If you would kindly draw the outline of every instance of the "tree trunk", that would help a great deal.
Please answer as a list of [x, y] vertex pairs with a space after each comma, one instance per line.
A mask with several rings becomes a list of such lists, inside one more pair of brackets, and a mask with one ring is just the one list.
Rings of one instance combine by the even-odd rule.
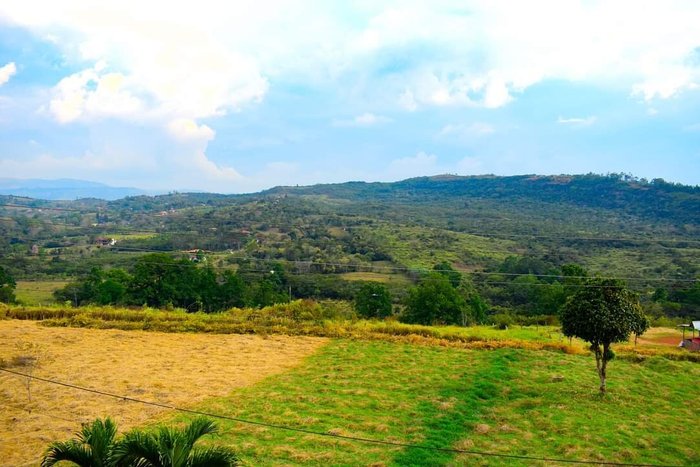
[[606, 376], [607, 378], [606, 369], [608, 360], [607, 357], [609, 353], [609, 344], [603, 344], [603, 351], [601, 360], [601, 364], [599, 370], [599, 375], [601, 383], [600, 390], [601, 394], [605, 395], [606, 391]]
[[606, 362], [604, 357], [605, 353], [604, 354], [605, 350], [601, 351], [600, 345], [596, 344], [592, 347], [596, 358], [596, 363], [598, 375], [601, 383], [600, 388], [600, 392], [605, 395], [606, 389]]

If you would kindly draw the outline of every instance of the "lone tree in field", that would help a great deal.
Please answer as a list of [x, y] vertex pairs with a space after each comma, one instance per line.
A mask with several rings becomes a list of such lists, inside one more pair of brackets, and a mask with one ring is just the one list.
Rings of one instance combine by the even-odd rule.
[[577, 292], [569, 298], [563, 307], [561, 317], [563, 334], [569, 337], [578, 337], [590, 343], [596, 358], [597, 369], [600, 380], [600, 390], [603, 395], [606, 391], [607, 364], [615, 356], [611, 348], [611, 343], [628, 341], [631, 333], [640, 330], [640, 323], [645, 321], [637, 296], [625, 288], [623, 284], [619, 281], [608, 279], [595, 278], [587, 280]]

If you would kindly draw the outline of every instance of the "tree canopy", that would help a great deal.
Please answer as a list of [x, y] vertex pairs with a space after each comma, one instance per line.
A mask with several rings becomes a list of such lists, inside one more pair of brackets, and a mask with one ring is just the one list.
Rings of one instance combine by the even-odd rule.
[[374, 282], [369, 282], [362, 285], [355, 296], [355, 308], [359, 315], [365, 318], [384, 318], [390, 316], [392, 311], [392, 299], [387, 287], [380, 283]]
[[410, 289], [406, 304], [406, 309], [402, 319], [408, 323], [424, 324], [461, 324], [463, 320], [463, 314], [467, 312], [466, 301], [445, 275], [438, 273], [431, 273], [423, 279], [420, 284]]
[[9, 303], [13, 303], [15, 300], [15, 296], [14, 291], [16, 287], [16, 283], [12, 276], [1, 267], [0, 268], [0, 302]]
[[643, 314], [637, 296], [626, 288], [619, 280], [594, 278], [586, 281], [579, 290], [568, 299], [563, 308], [561, 314], [562, 332], [569, 337], [577, 337], [589, 342], [596, 358], [597, 368], [601, 384], [599, 389], [602, 393], [606, 392], [607, 363], [614, 357], [611, 347], [612, 343], [628, 341], [631, 334], [637, 330], [643, 331], [641, 323], [646, 323], [646, 318]]

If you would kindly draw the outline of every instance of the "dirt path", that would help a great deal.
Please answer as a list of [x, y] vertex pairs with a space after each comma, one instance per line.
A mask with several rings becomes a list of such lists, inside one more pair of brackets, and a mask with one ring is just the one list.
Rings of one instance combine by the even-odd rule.
[[[141, 399], [180, 406], [187, 406], [212, 396], [224, 395], [237, 388], [254, 384], [268, 376], [289, 370], [325, 343], [327, 339], [277, 336], [267, 338], [244, 335], [173, 334], [130, 331], [43, 327], [33, 321], [0, 320], [0, 356], [3, 366], [21, 372], [33, 371], [34, 375]], [[27, 384], [27, 379], [0, 372], [0, 466], [38, 465], [40, 457], [50, 441], [69, 439], [82, 422], [109, 415], [117, 422], [121, 432], [163, 414], [165, 410], [35, 381]]]

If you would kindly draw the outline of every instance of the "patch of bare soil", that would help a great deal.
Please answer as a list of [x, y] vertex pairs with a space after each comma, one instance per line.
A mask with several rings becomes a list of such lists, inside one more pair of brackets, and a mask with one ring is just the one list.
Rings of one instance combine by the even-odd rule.
[[[189, 406], [210, 397], [223, 396], [235, 389], [254, 384], [271, 375], [286, 371], [298, 365], [328, 340], [320, 338], [275, 336], [265, 338], [251, 335], [172, 334], [152, 332], [43, 327], [32, 321], [0, 320], [0, 365], [12, 370], [130, 397], [184, 407]], [[106, 416], [112, 417], [122, 431], [163, 415], [168, 410], [88, 393], [0, 372], [0, 466], [38, 465], [42, 454], [51, 441], [70, 439], [83, 422]]]
[[[666, 328], [651, 328], [644, 334], [638, 338], [638, 344], [655, 345], [660, 345], [674, 347], [678, 346], [682, 339], [682, 332], [673, 330]], [[686, 333], [686, 337], [690, 337], [690, 332]]]

